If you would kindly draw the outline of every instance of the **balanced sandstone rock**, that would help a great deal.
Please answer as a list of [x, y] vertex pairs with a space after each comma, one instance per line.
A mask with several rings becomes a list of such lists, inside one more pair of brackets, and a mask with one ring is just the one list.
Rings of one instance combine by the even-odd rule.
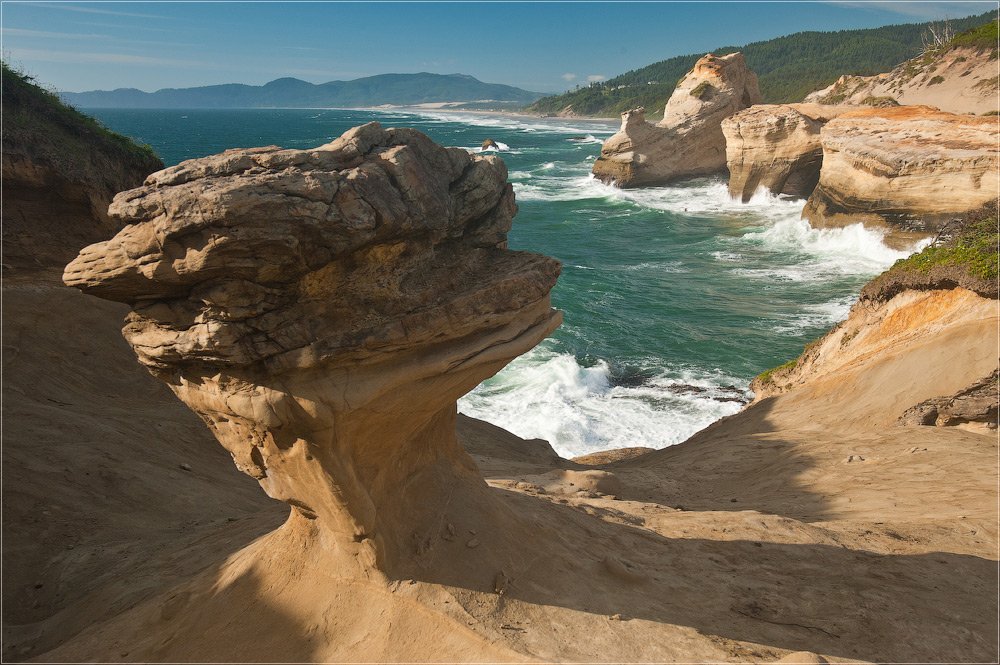
[[423, 535], [440, 528], [443, 505], [476, 503], [487, 488], [455, 436], [456, 399], [550, 334], [562, 317], [550, 307], [549, 293], [559, 275], [559, 263], [544, 256], [507, 250], [506, 235], [517, 208], [502, 160], [438, 146], [420, 132], [369, 123], [313, 150], [241, 149], [183, 163], [150, 176], [143, 187], [117, 195], [109, 209], [112, 217], [128, 225], [111, 240], [86, 247], [64, 272], [65, 284], [133, 306], [123, 332], [141, 362], [203, 419], [242, 471], [256, 478], [269, 495], [294, 507], [284, 530], [320, 544], [342, 574], [376, 575], [420, 551]]
[[996, 200], [1000, 192], [996, 175], [1000, 166], [999, 133], [996, 119], [946, 113], [930, 107], [907, 107], [863, 109], [843, 114], [826, 124], [822, 130], [823, 164], [819, 182], [802, 213], [815, 226], [835, 226], [858, 222], [885, 226], [898, 234], [926, 234], [936, 231], [957, 216]]
[[810, 195], [819, 180], [823, 154], [820, 136], [821, 128], [832, 119], [855, 108], [843, 106], [824, 106], [816, 104], [789, 104], [785, 105], [756, 105], [737, 113], [722, 121], [722, 130], [726, 140], [727, 166], [730, 172], [729, 189], [731, 196], [747, 202], [760, 187], [776, 194], [786, 194], [803, 198]]
[[726, 140], [721, 127], [722, 120], [761, 101], [756, 75], [748, 68], [742, 54], [734, 53], [720, 57], [709, 54], [700, 59], [693, 68], [678, 84], [666, 105], [662, 121], [654, 125], [645, 121], [644, 109], [640, 108], [623, 113], [621, 130], [605, 142], [593, 168], [594, 175], [602, 181], [624, 187], [662, 185], [681, 178], [719, 172], [726, 167]]

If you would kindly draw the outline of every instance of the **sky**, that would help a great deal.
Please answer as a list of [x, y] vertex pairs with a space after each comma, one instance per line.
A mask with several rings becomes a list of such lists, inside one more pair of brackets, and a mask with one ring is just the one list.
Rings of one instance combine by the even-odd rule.
[[231, 83], [261, 84], [288, 75], [315, 83], [387, 73], [465, 73], [487, 82], [508, 84], [539, 92], [559, 92], [677, 55], [707, 52], [720, 46], [739, 45], [805, 30], [840, 30], [961, 17], [997, 9], [998, 1], [924, 2], [757, 2], [750, 0], [723, 2], [250, 2], [24, 2], [5, 0], [0, 5], [0, 47], [4, 60], [57, 91], [75, 91], [131, 87], [143, 90]]

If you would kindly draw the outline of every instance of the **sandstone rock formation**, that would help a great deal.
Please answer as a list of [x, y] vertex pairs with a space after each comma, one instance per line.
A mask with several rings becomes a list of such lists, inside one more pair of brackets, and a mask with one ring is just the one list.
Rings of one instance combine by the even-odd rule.
[[257, 479], [268, 494], [294, 507], [286, 529], [320, 541], [343, 575], [376, 576], [421, 550], [418, 534], [435, 530], [443, 501], [473, 501], [486, 486], [455, 438], [456, 399], [543, 339], [562, 319], [548, 302], [560, 265], [550, 258], [506, 249], [506, 235], [516, 208], [502, 160], [439, 147], [419, 132], [369, 123], [313, 150], [249, 149], [188, 161], [150, 176], [143, 187], [116, 196], [109, 213], [128, 226], [112, 239], [86, 248], [65, 270], [64, 283], [132, 307], [123, 332], [141, 362], [204, 420], [241, 470]]
[[878, 225], [888, 225], [893, 230], [923, 234], [935, 231], [956, 216], [995, 200], [1000, 192], [996, 176], [1000, 166], [999, 133], [995, 119], [949, 114], [927, 107], [916, 106], [852, 111], [830, 121], [822, 130], [823, 164], [819, 182], [802, 213], [814, 226], [839, 225], [861, 221]]
[[605, 142], [593, 168], [594, 175], [603, 181], [622, 187], [661, 185], [680, 178], [715, 173], [724, 169], [726, 162], [726, 142], [721, 127], [722, 121], [738, 111], [759, 103], [761, 99], [756, 76], [747, 66], [742, 54], [735, 53], [720, 57], [709, 54], [700, 59], [693, 68], [678, 84], [666, 105], [662, 121], [654, 125], [645, 121], [644, 108], [622, 113], [622, 128]]
[[870, 76], [844, 75], [833, 84], [806, 97], [805, 101], [823, 104], [880, 106], [913, 105], [928, 105], [953, 113], [984, 114], [997, 111], [997, 93], [999, 82], [997, 75], [995, 54], [990, 51], [971, 48], [953, 48], [938, 52], [931, 52], [906, 61], [889, 72]]
[[487, 138], [482, 142], [481, 147], [481, 151], [485, 151], [491, 149], [500, 151], [500, 149], [497, 143], [491, 138]]
[[853, 108], [842, 106], [824, 106], [816, 104], [789, 104], [785, 105], [756, 105], [737, 113], [722, 121], [722, 129], [726, 142], [727, 167], [730, 173], [729, 186], [730, 195], [746, 203], [760, 187], [777, 194], [786, 194], [804, 198], [810, 195], [819, 180], [823, 151], [820, 141], [820, 130], [830, 120]]
[[1000, 370], [995, 370], [991, 375], [977, 381], [951, 396], [933, 398], [924, 401], [908, 409], [900, 416], [899, 423], [905, 425], [966, 426], [978, 424], [992, 430], [996, 430], [1000, 405], [998, 401], [998, 387], [1000, 387]]

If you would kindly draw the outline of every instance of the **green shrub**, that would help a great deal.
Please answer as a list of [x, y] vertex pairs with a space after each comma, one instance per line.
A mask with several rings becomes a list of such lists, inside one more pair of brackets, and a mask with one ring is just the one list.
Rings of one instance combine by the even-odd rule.
[[761, 384], [773, 383], [773, 375], [793, 368], [798, 364], [798, 359], [796, 358], [776, 367], [766, 370], [759, 375], [758, 375], [757, 379]]
[[[92, 118], [67, 105], [54, 93], [35, 84], [32, 76], [15, 70], [5, 62], [0, 62], [2, 68], [3, 130], [3, 143], [5, 150], [20, 145], [30, 145], [37, 151], [46, 148], [51, 160], [70, 162], [88, 159], [94, 146], [99, 146], [110, 155], [128, 163], [160, 162], [150, 146], [138, 144], [130, 139], [111, 131]], [[65, 135], [59, 137], [53, 135], [54, 128]]]
[[939, 75], [935, 75], [937, 76], [932, 77], [928, 83], [928, 85], [934, 85], [939, 84], [944, 82], [944, 77]]
[[886, 96], [868, 96], [861, 100], [861, 104], [864, 105], [881, 108], [895, 107], [900, 105], [898, 101], [892, 97]]
[[704, 100], [711, 95], [711, 93], [715, 90], [713, 86], [706, 81], [703, 81], [690, 91], [690, 95], [700, 100]]
[[995, 20], [965, 31], [955, 36], [950, 43], [950, 48], [970, 48], [982, 52], [988, 50], [996, 50], [1000, 33], [998, 30], [998, 22]]
[[996, 204], [992, 204], [963, 221], [955, 236], [943, 243], [932, 245], [918, 253], [896, 262], [889, 271], [908, 270], [927, 272], [936, 267], [956, 267], [975, 277], [988, 281], [995, 281], [998, 277], [998, 245], [1000, 238]]

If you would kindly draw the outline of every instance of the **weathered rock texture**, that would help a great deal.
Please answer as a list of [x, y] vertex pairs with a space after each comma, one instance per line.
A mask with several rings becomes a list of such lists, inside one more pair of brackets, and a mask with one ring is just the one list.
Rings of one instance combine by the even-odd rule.
[[625, 187], [660, 185], [680, 178], [715, 173], [724, 169], [726, 164], [726, 140], [721, 127], [722, 121], [737, 112], [761, 101], [756, 75], [748, 68], [741, 53], [734, 53], [720, 57], [709, 54], [700, 59], [692, 70], [679, 83], [666, 105], [662, 121], [654, 125], [645, 121], [644, 109], [635, 109], [622, 114], [622, 128], [605, 142], [593, 168], [594, 175], [603, 181]]
[[729, 186], [730, 194], [746, 203], [760, 187], [775, 194], [786, 194], [804, 198], [809, 196], [819, 180], [823, 151], [820, 141], [820, 130], [830, 120], [853, 108], [842, 106], [824, 106], [816, 104], [789, 104], [785, 105], [756, 105], [735, 114], [722, 122], [722, 130], [726, 140], [727, 167], [730, 173]]
[[93, 120], [65, 106], [55, 97], [9, 69], [4, 65], [2, 107], [4, 121], [2, 143], [3, 208], [2, 213], [3, 258], [5, 268], [25, 269], [62, 267], [85, 245], [110, 237], [120, 228], [107, 214], [108, 204], [117, 192], [140, 185], [148, 174], [164, 167], [150, 150], [135, 145], [128, 139], [105, 130]]
[[129, 225], [111, 240], [85, 248], [65, 270], [64, 282], [92, 294], [132, 305], [123, 333], [141, 362], [206, 422], [241, 470], [257, 479], [269, 495], [294, 506], [288, 528], [317, 535], [344, 571], [370, 575], [414, 553], [414, 534], [440, 518], [441, 505], [454, 496], [472, 497], [485, 484], [455, 438], [456, 399], [545, 337], [561, 320], [548, 301], [560, 265], [547, 257], [506, 249], [506, 235], [516, 208], [502, 160], [439, 147], [414, 129], [387, 129], [374, 122], [351, 130], [330, 144], [306, 151], [271, 148], [237, 150], [183, 163], [150, 176], [143, 187], [116, 196], [110, 216]]
[[826, 104], [868, 105], [872, 106], [929, 105], [948, 112], [983, 114], [997, 111], [997, 92], [999, 84], [994, 51], [969, 48], [952, 48], [939, 53], [931, 52], [905, 62], [889, 72], [870, 76], [844, 75], [833, 84], [806, 97], [805, 101]]
[[926, 400], [906, 410], [900, 418], [899, 423], [903, 425], [919, 425], [958, 426], [974, 424], [984, 425], [990, 429], [996, 429], [1000, 404], [998, 404], [998, 387], [1000, 387], [1000, 370], [996, 370], [989, 376], [974, 382], [969, 386], [953, 395]]
[[979, 208], [999, 195], [996, 173], [1000, 165], [996, 119], [949, 114], [927, 107], [916, 106], [852, 111], [830, 121], [822, 128], [823, 163], [820, 179], [802, 214], [815, 226], [838, 225], [860, 221], [888, 226], [894, 230], [926, 234], [935, 231], [958, 215]]

